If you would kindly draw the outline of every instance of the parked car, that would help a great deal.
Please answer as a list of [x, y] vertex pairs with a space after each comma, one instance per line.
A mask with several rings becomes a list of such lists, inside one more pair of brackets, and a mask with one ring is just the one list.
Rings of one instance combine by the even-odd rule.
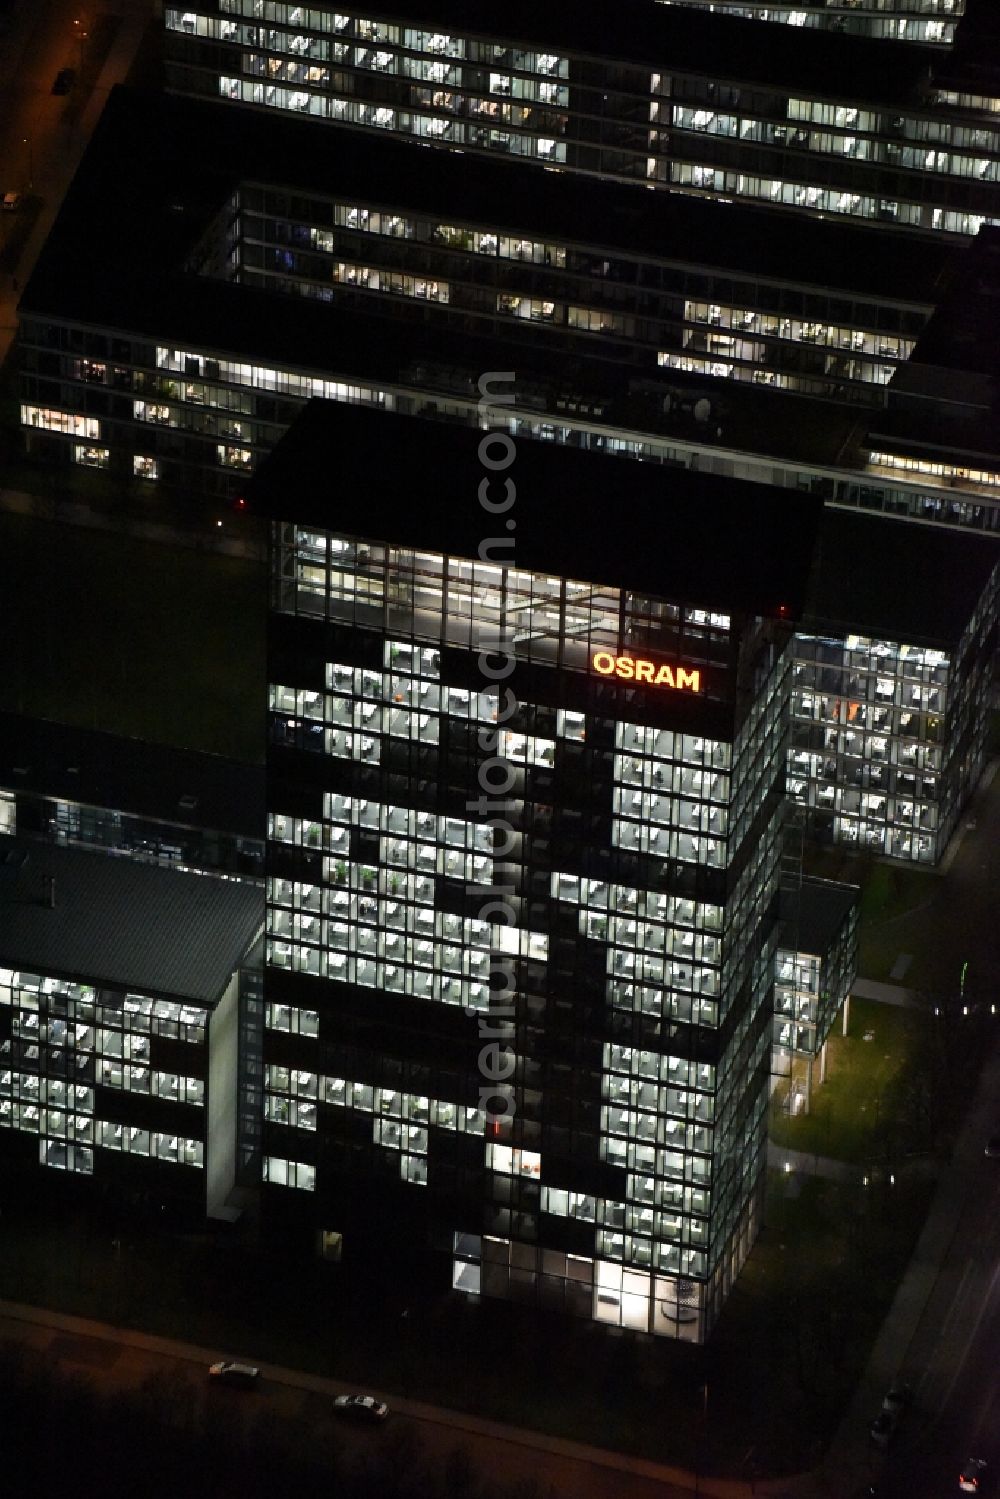
[[961, 1491], [972, 1493], [980, 1493], [985, 1491], [987, 1476], [987, 1463], [979, 1458], [969, 1458], [962, 1469], [959, 1478], [959, 1487]]
[[883, 1409], [870, 1423], [869, 1431], [871, 1439], [877, 1446], [887, 1447], [896, 1433], [898, 1422], [898, 1415], [896, 1411]]
[[245, 1387], [253, 1387], [259, 1377], [260, 1371], [258, 1367], [235, 1361], [218, 1361], [210, 1366], [208, 1372], [210, 1378], [217, 1383]]
[[2, 211], [15, 211], [19, 208], [21, 200], [21, 194], [17, 192], [8, 192], [3, 195], [2, 202]]
[[389, 1412], [386, 1404], [377, 1401], [372, 1397], [355, 1394], [336, 1397], [334, 1401], [334, 1412], [339, 1416], [374, 1423], [383, 1421]]
[[75, 70], [67, 67], [60, 70], [57, 74], [53, 83], [51, 91], [53, 95], [66, 95], [72, 87], [76, 76]]

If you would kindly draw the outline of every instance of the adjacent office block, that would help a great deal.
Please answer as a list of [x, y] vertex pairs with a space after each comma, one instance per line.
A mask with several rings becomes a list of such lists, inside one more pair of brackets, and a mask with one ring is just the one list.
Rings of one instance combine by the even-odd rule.
[[993, 662], [997, 643], [998, 565], [995, 543], [969, 536], [893, 526], [883, 519], [828, 510], [824, 515], [804, 619], [795, 640], [788, 791], [804, 812], [810, 833], [822, 841], [847, 844], [908, 862], [938, 863], [985, 763]]
[[71, 846], [96, 848], [181, 870], [196, 870], [260, 882], [263, 864], [264, 789], [262, 767], [16, 714], [0, 712], [0, 830]]
[[[268, 1212], [278, 1225], [303, 1218], [354, 1257], [381, 1257], [389, 1274], [416, 1273], [422, 1245], [438, 1249], [437, 1278], [464, 1290], [537, 1301], [618, 1326], [696, 1340], [706, 1337], [758, 1230], [771, 1040], [790, 633], [817, 513], [813, 502], [761, 489], [748, 512], [738, 486], [534, 443], [517, 447], [516, 542], [483, 562], [482, 533], [503, 528], [477, 504], [479, 433], [315, 402], [263, 467], [249, 492], [250, 509], [273, 515], [264, 1141]], [[515, 1060], [513, 1117], [491, 1117], [481, 1072], [484, 1027]], [[479, 649], [499, 629], [508, 641], [512, 672], [502, 687], [486, 673]], [[509, 782], [498, 825], [481, 798], [499, 764]], [[499, 967], [515, 988], [502, 1020], [490, 1006]], [[398, 1246], [414, 1246], [401, 1273]]]
[[794, 889], [783, 891], [781, 903], [782, 929], [776, 960], [772, 1075], [792, 1077], [795, 1059], [805, 1059], [805, 1088], [793, 1081], [789, 1104], [796, 1113], [802, 1104], [808, 1111], [813, 1059], [820, 1055], [835, 1018], [849, 996], [857, 970], [860, 890], [857, 886], [807, 877]]
[[[157, 485], [213, 499], [232, 498], [312, 395], [474, 425], [479, 420], [478, 372], [518, 362], [518, 391], [504, 412], [517, 434], [816, 493], [834, 503], [984, 530], [1000, 526], [1000, 453], [990, 411], [993, 355], [980, 307], [997, 281], [992, 230], [950, 257], [942, 240], [914, 240], [901, 268], [884, 231], [788, 218], [789, 267], [756, 209], [667, 198], [594, 182], [586, 195], [602, 222], [583, 220], [573, 182], [357, 136], [348, 154], [339, 135], [296, 121], [189, 100], [160, 100], [115, 90], [20, 304], [22, 420], [30, 453], [41, 461], [102, 469], [147, 491]], [[940, 332], [971, 300], [980, 336], [947, 345]]]
[[471, 6], [464, 0], [400, 0], [348, 14], [328, 4], [310, 7], [251, 0], [165, 9], [168, 85], [177, 91], [306, 116], [315, 121], [389, 133], [439, 147], [512, 156], [520, 162], [702, 196], [747, 199], [787, 210], [881, 221], [901, 227], [967, 235], [1000, 218], [1000, 141], [995, 80], [983, 82], [975, 57], [792, 26], [763, 27], [751, 20], [680, 7], [632, 3], [625, 14], [609, 0], [582, 8], [564, 0], [538, 7], [527, 0], [511, 0], [499, 11]]
[[965, 0], [780, 0], [777, 4], [772, 0], [659, 0], [659, 3], [681, 5], [721, 14], [833, 31], [844, 31], [884, 40], [949, 46], [954, 42], [957, 27], [966, 10]]
[[9, 1171], [27, 1174], [42, 1166], [72, 1173], [127, 1195], [172, 1200], [212, 1214], [223, 1208], [236, 1174], [240, 969], [263, 926], [263, 898], [255, 886], [202, 874], [183, 874], [100, 853], [2, 836], [0, 848], [0, 1150]]
[[612, 183], [594, 185], [583, 200], [573, 179], [534, 179], [493, 164], [425, 153], [415, 159], [407, 146], [363, 139], [326, 174], [326, 189], [293, 196], [283, 184], [245, 181], [219, 213], [200, 250], [218, 277], [335, 305], [563, 352], [569, 357], [615, 360], [650, 378], [660, 370], [687, 372], [842, 400], [877, 403], [899, 364], [908, 358], [952, 275], [961, 275], [962, 258], [939, 240], [921, 240], [901, 264], [891, 232], [795, 218], [777, 241], [765, 211], [692, 199], [635, 194]]

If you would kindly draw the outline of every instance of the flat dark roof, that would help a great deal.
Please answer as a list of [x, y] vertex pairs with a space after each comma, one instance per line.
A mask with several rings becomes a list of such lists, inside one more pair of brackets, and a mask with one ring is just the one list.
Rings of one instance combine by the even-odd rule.
[[[961, 264], [962, 250], [943, 236], [909, 236], [904, 256], [895, 230], [756, 207], [588, 179], [585, 190], [575, 174], [534, 171], [507, 159], [419, 148], [365, 129], [327, 128], [278, 113], [235, 108], [221, 103], [114, 88], [22, 298], [22, 307], [85, 317], [122, 327], [114, 315], [116, 293], [128, 313], [135, 288], [137, 309], [149, 300], [145, 324], [160, 311], [175, 315], [186, 296], [205, 303], [223, 290], [219, 283], [184, 272], [184, 261], [240, 182], [283, 187], [293, 195], [341, 195], [444, 221], [460, 220], [531, 237], [563, 240], [594, 249], [684, 263], [930, 307], [942, 293], [950, 265]], [[310, 300], [307, 316], [319, 320], [328, 309]]]
[[783, 891], [781, 898], [781, 917], [787, 924], [787, 940], [795, 943], [796, 950], [816, 956], [825, 955], [851, 911], [860, 901], [860, 887], [845, 883], [806, 877], [797, 891]]
[[[963, 260], [960, 276], [956, 276], [946, 288], [943, 281], [935, 309], [918, 338], [911, 358], [916, 364], [924, 363], [952, 371], [977, 372], [1000, 381], [1000, 227], [984, 224]], [[994, 398], [1000, 406], [999, 387], [994, 393]]]
[[[479, 456], [480, 430], [313, 400], [258, 470], [246, 491], [251, 512], [328, 528], [361, 538], [476, 558], [484, 537], [514, 535], [513, 562], [519, 567], [646, 592], [699, 606], [797, 618], [821, 506], [819, 500], [787, 490], [538, 442], [519, 442], [511, 468], [492, 478], [490, 496], [504, 498], [503, 476], [516, 483], [515, 531], [505, 532], [506, 521], [483, 511], [476, 497], [481, 480], [492, 477]], [[498, 442], [490, 456], [505, 457], [505, 448]]]
[[[5, 965], [84, 982], [130, 988], [214, 1006], [264, 921], [264, 892], [256, 886], [206, 875], [182, 873], [104, 853], [0, 835], [0, 959]], [[50, 909], [45, 899], [46, 879], [55, 880], [55, 905]]]
[[[868, 424], [867, 435], [871, 449], [974, 469], [978, 467], [995, 471], [1000, 463], [1000, 421], [996, 413], [984, 411], [971, 415], [965, 411], [951, 420], [944, 420], [931, 408], [925, 411], [915, 407], [911, 410], [884, 411], [877, 413]], [[997, 497], [986, 493], [929, 486], [928, 492], [957, 504], [997, 506]], [[886, 482], [881, 478], [874, 478], [870, 481], [877, 484]]]
[[895, 519], [828, 507], [822, 515], [801, 627], [813, 633], [857, 634], [942, 649], [955, 647], [1000, 559], [997, 539], [952, 529], [903, 524]]
[[261, 840], [265, 837], [266, 816], [263, 766], [252, 766], [218, 756], [183, 750], [108, 733], [0, 711], [0, 787], [123, 812], [140, 817]]

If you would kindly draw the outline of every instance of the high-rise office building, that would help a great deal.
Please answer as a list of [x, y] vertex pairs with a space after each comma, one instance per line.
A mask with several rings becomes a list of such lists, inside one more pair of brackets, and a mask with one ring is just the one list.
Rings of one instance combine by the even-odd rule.
[[[462, 1291], [529, 1299], [619, 1326], [695, 1340], [706, 1336], [758, 1230], [768, 1090], [791, 631], [818, 513], [814, 502], [762, 488], [749, 509], [737, 485], [535, 443], [515, 448], [511, 438], [315, 402], [263, 466], [249, 493], [250, 510], [272, 516], [264, 1157], [269, 1206], [286, 1225], [297, 1209], [350, 1256], [380, 1256], [395, 1275], [403, 1242], [439, 1250], [437, 1274]], [[477, 503], [477, 493], [511, 512], [499, 521]]]

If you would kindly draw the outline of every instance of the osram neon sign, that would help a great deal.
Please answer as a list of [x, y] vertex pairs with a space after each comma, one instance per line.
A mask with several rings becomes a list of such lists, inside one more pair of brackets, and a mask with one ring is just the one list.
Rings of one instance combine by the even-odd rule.
[[597, 651], [592, 654], [592, 669], [599, 675], [661, 687], [698, 693], [702, 690], [700, 670], [684, 668], [628, 655], [618, 655], [605, 651]]

